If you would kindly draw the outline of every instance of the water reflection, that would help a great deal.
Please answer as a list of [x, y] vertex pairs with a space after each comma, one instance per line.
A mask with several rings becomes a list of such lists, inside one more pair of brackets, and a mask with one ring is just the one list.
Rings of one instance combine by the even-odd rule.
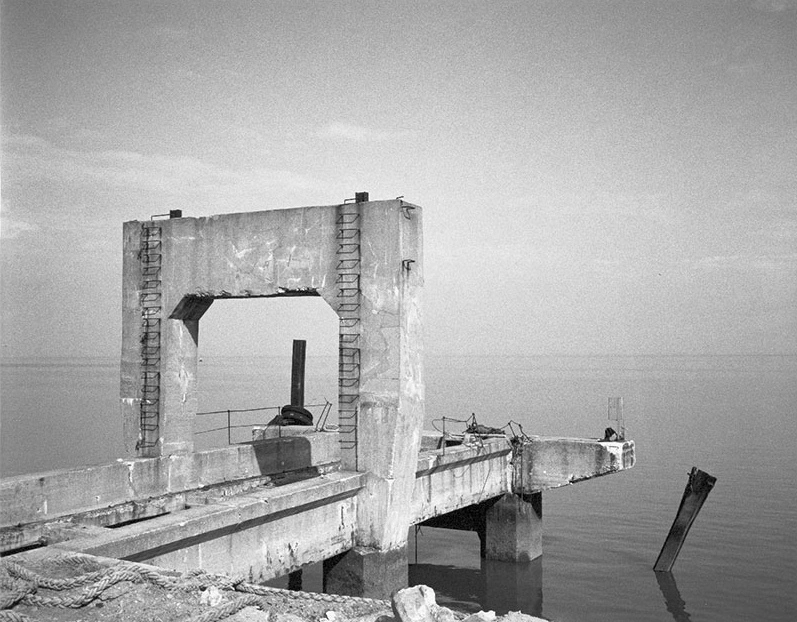
[[477, 569], [433, 564], [409, 564], [409, 576], [411, 585], [423, 584], [431, 586], [435, 590], [438, 603], [457, 610], [471, 612], [482, 610], [493, 610], [499, 615], [512, 611], [520, 611], [526, 614], [541, 617], [543, 600], [542, 587], [542, 557], [527, 563], [513, 563], [488, 560], [481, 560], [481, 567]]
[[481, 560], [481, 571], [483, 583], [484, 608], [494, 610], [500, 614], [510, 611], [520, 611], [526, 614], [541, 617], [543, 600], [543, 575], [542, 556], [528, 563], [516, 563], [487, 560]]
[[657, 582], [662, 593], [664, 595], [666, 608], [676, 622], [687, 622], [691, 620], [689, 613], [685, 609], [685, 603], [681, 597], [674, 577], [671, 572], [654, 572]]

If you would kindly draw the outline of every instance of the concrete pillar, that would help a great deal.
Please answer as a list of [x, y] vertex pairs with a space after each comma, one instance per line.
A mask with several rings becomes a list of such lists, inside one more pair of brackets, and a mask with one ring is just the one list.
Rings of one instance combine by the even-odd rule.
[[139, 258], [141, 243], [141, 223], [135, 221], [123, 223], [123, 245], [122, 310], [123, 314], [122, 325], [122, 336], [120, 390], [124, 453], [126, 457], [136, 456], [140, 429], [140, 394], [141, 356], [140, 352], [141, 326], [142, 320], [139, 300], [141, 291], [141, 262]]
[[195, 319], [172, 318], [165, 319], [162, 336], [164, 346], [161, 367], [161, 410], [159, 455], [167, 455], [192, 452], [194, 448], [194, 429], [198, 403], [197, 381], [198, 361], [198, 340], [199, 322]]
[[[360, 378], [356, 446], [341, 449], [343, 467], [368, 473], [365, 487], [359, 496], [358, 511], [357, 550], [328, 566], [330, 574], [326, 582], [331, 590], [343, 589], [348, 594], [385, 596], [407, 585], [406, 548], [412, 498], [424, 412], [424, 388], [422, 370], [422, 330], [420, 314], [422, 278], [421, 210], [404, 207], [401, 201], [364, 203], [361, 207], [361, 293]], [[367, 574], [355, 579], [359, 571]], [[367, 591], [356, 594], [359, 587]]]
[[506, 494], [486, 511], [484, 533], [482, 537], [482, 556], [491, 560], [518, 562], [527, 562], [542, 556], [542, 492], [522, 495]]
[[406, 546], [386, 551], [381, 551], [375, 548], [359, 547], [323, 561], [323, 592], [328, 593], [380, 599], [386, 599], [400, 586], [408, 586], [408, 561]]

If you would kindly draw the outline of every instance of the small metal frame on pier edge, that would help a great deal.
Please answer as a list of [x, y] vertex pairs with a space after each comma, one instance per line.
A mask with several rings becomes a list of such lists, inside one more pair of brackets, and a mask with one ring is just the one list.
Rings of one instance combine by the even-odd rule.
[[617, 440], [624, 440], [626, 433], [623, 410], [623, 397], [608, 397], [608, 419], [615, 422]]

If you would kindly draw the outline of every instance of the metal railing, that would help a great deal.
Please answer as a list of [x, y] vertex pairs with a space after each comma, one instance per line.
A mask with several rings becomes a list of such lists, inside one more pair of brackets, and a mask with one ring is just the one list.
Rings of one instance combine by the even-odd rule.
[[[196, 416], [226, 416], [226, 425], [204, 430], [195, 431], [195, 435], [205, 434], [227, 430], [227, 435], [228, 445], [232, 445], [232, 431], [235, 429], [246, 428], [251, 429], [255, 426], [260, 425], [267, 425], [273, 417], [279, 414], [282, 407], [278, 406], [263, 407], [244, 409], [232, 409], [198, 412]], [[268, 417], [266, 421], [233, 425], [233, 415], [238, 415], [244, 413], [257, 413], [255, 412], [274, 413], [272, 417]], [[322, 413], [316, 418], [315, 429], [323, 429], [332, 407], [332, 403], [327, 400], [323, 403], [311, 404], [306, 405], [303, 407], [309, 410], [320, 408]]]

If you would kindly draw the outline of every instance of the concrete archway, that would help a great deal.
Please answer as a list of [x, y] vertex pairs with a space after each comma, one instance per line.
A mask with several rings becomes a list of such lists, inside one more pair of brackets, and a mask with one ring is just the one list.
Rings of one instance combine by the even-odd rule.
[[215, 299], [290, 296], [321, 296], [339, 316], [339, 402], [341, 468], [369, 473], [364, 495], [383, 501], [359, 505], [358, 545], [383, 551], [398, 550], [405, 544], [408, 519], [405, 500], [411, 497], [424, 412], [423, 356], [420, 295], [423, 282], [421, 209], [397, 199], [192, 218], [127, 222], [124, 226], [123, 292], [123, 339], [121, 373], [121, 404], [127, 453], [147, 457], [193, 452], [193, 426], [197, 408], [198, 321]]

